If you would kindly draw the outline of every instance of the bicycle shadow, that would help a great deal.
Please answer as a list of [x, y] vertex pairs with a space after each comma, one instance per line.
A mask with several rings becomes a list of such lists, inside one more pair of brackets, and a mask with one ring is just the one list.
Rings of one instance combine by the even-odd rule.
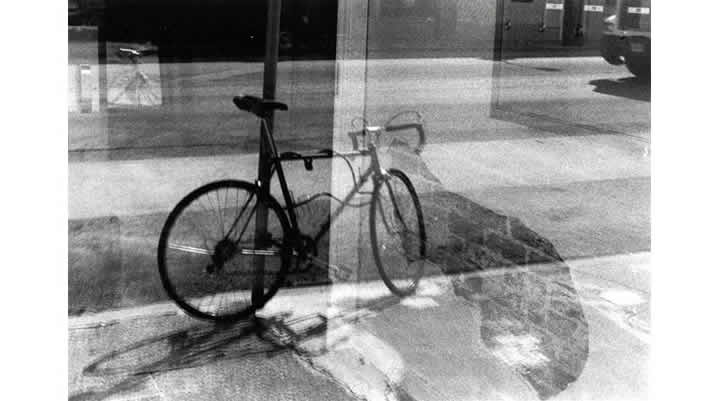
[[[137, 389], [154, 374], [209, 365], [214, 363], [252, 357], [273, 358], [286, 353], [294, 353], [304, 357], [319, 356], [329, 351], [326, 345], [306, 350], [301, 346], [306, 342], [326, 335], [329, 323], [349, 319], [357, 319], [356, 311], [351, 311], [329, 318], [320, 312], [290, 318], [291, 312], [284, 312], [265, 317], [258, 317], [230, 324], [199, 323], [187, 328], [147, 338], [100, 356], [87, 365], [82, 371], [83, 376], [102, 377], [121, 377], [120, 381], [103, 388], [83, 392], [69, 396], [69, 401], [101, 400]], [[399, 299], [390, 295], [358, 305], [358, 310], [378, 312], [399, 303]]]

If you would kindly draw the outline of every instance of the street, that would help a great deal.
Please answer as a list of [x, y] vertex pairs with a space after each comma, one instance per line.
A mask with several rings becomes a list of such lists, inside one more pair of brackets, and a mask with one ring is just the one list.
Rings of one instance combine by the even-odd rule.
[[[378, 282], [341, 283], [282, 289], [260, 315], [267, 325], [240, 324], [224, 329], [190, 319], [169, 302], [157, 279], [155, 249], [161, 226], [170, 209], [192, 188], [220, 178], [253, 179], [257, 172], [257, 124], [253, 117], [235, 110], [230, 100], [236, 94], [261, 92], [261, 67], [255, 63], [196, 63], [189, 70], [175, 65], [177, 85], [192, 90], [166, 94], [161, 106], [136, 110], [120, 108], [105, 115], [70, 113], [69, 226], [70, 399], [374, 399], [423, 400], [528, 399], [646, 399], [650, 328], [650, 83], [636, 81], [622, 66], [611, 66], [598, 57], [556, 58], [520, 58], [499, 62], [477, 59], [430, 59], [368, 60], [363, 77], [352, 75], [358, 61], [335, 64], [324, 61], [280, 63], [278, 99], [288, 102], [291, 111], [278, 114], [276, 137], [281, 151], [331, 146], [339, 151], [348, 150], [349, 141], [342, 135], [358, 112], [377, 124], [406, 109], [423, 114], [429, 142], [417, 161], [407, 162], [390, 154], [387, 159], [408, 171], [426, 208], [431, 249], [455, 249], [445, 240], [461, 231], [462, 218], [472, 226], [485, 224], [461, 209], [504, 217], [533, 232], [525, 247], [546, 242], [559, 256], [563, 280], [570, 281], [570, 301], [583, 309], [576, 335], [590, 345], [567, 359], [547, 347], [572, 349], [569, 337], [540, 338], [535, 329], [495, 336], [500, 345], [485, 341], [491, 309], [473, 297], [459, 294], [456, 282], [472, 283], [472, 274], [448, 272], [448, 258], [428, 255], [433, 265], [418, 295], [399, 300]], [[335, 165], [318, 162], [311, 174], [298, 167], [287, 170], [296, 197], [336, 188], [349, 189]], [[436, 203], [438, 193], [449, 194], [456, 217]], [[454, 252], [469, 260], [470, 233]], [[533, 271], [542, 265], [527, 256], [515, 264]], [[538, 295], [529, 290], [526, 301], [531, 306]], [[554, 364], [570, 364], [559, 374]], [[557, 314], [552, 301], [545, 306]]]

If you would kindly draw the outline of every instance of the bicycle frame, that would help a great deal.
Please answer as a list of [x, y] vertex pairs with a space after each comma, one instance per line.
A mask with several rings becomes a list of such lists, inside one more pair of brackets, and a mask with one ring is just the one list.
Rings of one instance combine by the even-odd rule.
[[[315, 243], [328, 232], [332, 224], [358, 193], [371, 177], [376, 188], [386, 173], [380, 166], [375, 143], [381, 132], [389, 132], [408, 129], [416, 129], [419, 136], [419, 144], [413, 151], [419, 155], [425, 143], [424, 131], [421, 123], [400, 124], [395, 126], [375, 127], [364, 126], [361, 130], [348, 133], [352, 141], [354, 152], [346, 153], [338, 153], [331, 151], [314, 154], [300, 154], [295, 152], [279, 153], [267, 120], [264, 116], [260, 117], [261, 125], [261, 141], [265, 141], [266, 148], [269, 152], [268, 159], [270, 164], [269, 181], [276, 172], [285, 204], [284, 209], [289, 219], [291, 242], [293, 252], [303, 253], [304, 249], [298, 241], [302, 234], [300, 230], [295, 209], [296, 205], [289, 189], [281, 162], [303, 160], [307, 169], [311, 169], [312, 162], [317, 159], [326, 159], [338, 157], [346, 158], [357, 156], [369, 156], [371, 163], [369, 168], [359, 176], [359, 180], [354, 179], [355, 184], [351, 191], [340, 202], [340, 207], [335, 210], [322, 225], [316, 235], [310, 239]], [[242, 249], [241, 253], [247, 255], [254, 255], [260, 258], [276, 253], [257, 249]], [[269, 182], [265, 183], [257, 179], [255, 183], [261, 190], [262, 196], [269, 196]], [[235, 230], [242, 214], [241, 212], [231, 226], [226, 238]], [[358, 136], [364, 137], [366, 149], [359, 149]], [[237, 238], [242, 236], [249, 223], [248, 219]], [[264, 234], [262, 229], [256, 233], [257, 239]], [[262, 262], [258, 261], [258, 273], [261, 273]], [[390, 187], [390, 195], [394, 203], [394, 197]], [[250, 203], [249, 198], [243, 209]], [[257, 211], [262, 214], [262, 208]], [[257, 219], [262, 219], [258, 214]]]
[[[325, 220], [317, 234], [313, 237], [313, 241], [317, 241], [328, 232], [332, 224], [367, 182], [372, 176], [375, 186], [384, 173], [380, 166], [375, 144], [369, 142], [367, 149], [348, 153], [337, 153], [301, 154], [293, 153], [283, 156], [278, 153], [276, 145], [265, 118], [261, 118], [262, 127], [261, 131], [270, 151], [271, 172], [270, 179], [276, 172], [278, 178], [290, 224], [295, 236], [301, 234], [295, 211], [295, 202], [291, 195], [284, 173], [282, 162], [287, 161], [303, 161], [311, 164], [314, 160], [341, 157], [369, 156], [371, 163], [369, 168], [362, 173], [352, 189], [340, 203], [339, 207]], [[368, 127], [364, 130], [371, 134], [376, 132], [378, 128]]]
[[[411, 245], [416, 241], [405, 241], [408, 235], [418, 236], [421, 241], [426, 241], [423, 220], [416, 193], [406, 174], [396, 169], [383, 169], [380, 165], [378, 147], [381, 134], [402, 129], [417, 128], [420, 141], [413, 149], [418, 154], [424, 144], [424, 134], [421, 124], [405, 124], [370, 127], [364, 122], [361, 129], [347, 133], [352, 140], [353, 152], [341, 153], [326, 149], [304, 154], [293, 152], [279, 153], [272, 133], [270, 112], [275, 109], [286, 110], [286, 105], [247, 96], [233, 98], [235, 105], [260, 117], [260, 161], [257, 179], [254, 184], [238, 180], [223, 180], [204, 185], [189, 194], [174, 208], [163, 227], [158, 246], [158, 260], [163, 286], [178, 305], [192, 315], [217, 320], [224, 320], [243, 317], [263, 307], [281, 286], [284, 276], [289, 272], [305, 272], [314, 266], [325, 269], [340, 281], [352, 279], [355, 273], [353, 269], [337, 264], [331, 264], [317, 257], [317, 244], [347, 207], [361, 207], [369, 204], [371, 213], [370, 230], [372, 248], [381, 278], [393, 293], [403, 296], [413, 292], [422, 273], [421, 269], [411, 276], [412, 283], [409, 289], [399, 289], [383, 269], [378, 244], [384, 244], [377, 237], [377, 226], [382, 223], [389, 234], [402, 236], [401, 247], [409, 254], [407, 242]], [[251, 284], [251, 303], [234, 312], [221, 310], [205, 311], [188, 303], [184, 295], [175, 292], [175, 284], [170, 282], [165, 252], [169, 249], [200, 255], [205, 274], [218, 273], [235, 254], [254, 257], [251, 282], [245, 281], [246, 275], [242, 271], [241, 284]], [[313, 160], [336, 158], [345, 158], [352, 175], [353, 186], [342, 200], [327, 192], [316, 193], [305, 200], [296, 202], [289, 188], [283, 165], [285, 161], [303, 161], [307, 170], [312, 170]], [[181, 216], [194, 216], [195, 211], [189, 207], [196, 204], [201, 215], [208, 211], [200, 200], [206, 194], [225, 189], [225, 206], [221, 204], [218, 191], [216, 216], [209, 210], [210, 217], [221, 224], [219, 238], [214, 231], [211, 239], [203, 232], [204, 245], [187, 245], [182, 241], [173, 243], [169, 234]], [[327, 195], [341, 203], [327, 217], [315, 235], [301, 233], [296, 209], [318, 197]], [[416, 212], [418, 232], [412, 232], [406, 223], [389, 179], [395, 175], [408, 190], [412, 209]], [[237, 212], [227, 232], [225, 222], [228, 192], [235, 188], [239, 196], [234, 202]], [[281, 263], [279, 271], [269, 283], [265, 283], [265, 257]], [[370, 157], [370, 165], [358, 177], [349, 159], [357, 156]], [[271, 194], [271, 182], [276, 173], [285, 205], [281, 205]], [[359, 194], [371, 194], [371, 201], [350, 202]], [[419, 258], [425, 257], [425, 244], [420, 241]], [[254, 240], [243, 237], [247, 230], [254, 230]], [[370, 179], [374, 186], [371, 191], [363, 190]], [[382, 203], [391, 207], [391, 214], [384, 213]], [[268, 221], [270, 212], [279, 219]], [[405, 255], [409, 264], [415, 255]], [[363, 139], [361, 148], [357, 141]], [[248, 194], [244, 201], [241, 194]], [[385, 185], [388, 197], [384, 196]], [[396, 143], [394, 138], [390, 147]], [[238, 290], [250, 290], [244, 287]]]

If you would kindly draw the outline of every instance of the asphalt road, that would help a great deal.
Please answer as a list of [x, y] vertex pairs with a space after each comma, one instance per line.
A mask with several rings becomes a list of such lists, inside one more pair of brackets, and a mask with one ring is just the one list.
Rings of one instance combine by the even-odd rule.
[[633, 136], [646, 140], [650, 140], [650, 111], [651, 85], [632, 76], [624, 66], [611, 66], [598, 57], [587, 57], [583, 58], [545, 58], [517, 59], [496, 64], [495, 75], [501, 79], [495, 81], [495, 102], [501, 109], [567, 125], [568, 127], [583, 128], [600, 132]]
[[[277, 115], [277, 138], [290, 140], [327, 139], [334, 126], [334, 117], [349, 120], [362, 115], [372, 123], [382, 124], [398, 111], [413, 110], [421, 112], [431, 133], [429, 140], [440, 143], [465, 139], [479, 141], [539, 136], [539, 132], [528, 133], [487, 119], [489, 113], [497, 114], [497, 110], [519, 114], [502, 119], [550, 131], [550, 135], [592, 132], [633, 135], [648, 139], [649, 123], [649, 86], [632, 78], [624, 68], [606, 64], [601, 58], [576, 58], [552, 59], [516, 59], [500, 63], [477, 59], [432, 59], [370, 60], [366, 65], [361, 62], [304, 61], [279, 63], [277, 98], [289, 104], [291, 110]], [[261, 94], [262, 65], [258, 63], [203, 63], [166, 65], [161, 79], [159, 68], [149, 60], [141, 69], [162, 88], [163, 104], [153, 107], [111, 107], [106, 119], [93, 120], [93, 115], [71, 113], [70, 150], [106, 148], [213, 145], [257, 141], [256, 125], [252, 117], [236, 110], [229, 100], [236, 94]], [[131, 66], [111, 64], [106, 68], [111, 92], [116, 93], [127, 82], [121, 79], [133, 73]], [[348, 104], [352, 106], [334, 113], [333, 109]]]
[[[289, 113], [278, 113], [276, 136], [282, 150], [331, 146], [345, 150], [349, 144], [341, 132], [349, 127], [353, 118], [363, 115], [372, 123], [382, 123], [401, 110], [417, 110], [423, 115], [430, 145], [425, 156], [442, 182], [484, 205], [530, 220], [532, 227], [560, 242], [560, 248], [567, 257], [617, 254], [649, 250], [650, 85], [633, 79], [623, 67], [611, 66], [598, 57], [515, 59], [499, 63], [476, 59], [396, 60], [370, 60], [366, 66], [350, 61], [336, 67], [329, 61], [280, 63], [277, 98], [290, 104]], [[87, 120], [85, 115], [71, 114], [70, 149], [111, 148], [113, 152], [71, 151], [70, 159], [129, 159], [149, 174], [182, 161], [165, 159], [164, 155], [192, 157], [226, 153], [256, 153], [258, 125], [252, 116], [237, 111], [228, 100], [237, 93], [259, 93], [262, 66], [257, 63], [199, 63], [171, 66], [173, 83], [164, 86], [185, 88], [166, 94], [166, 104], [155, 108], [114, 109], [103, 119]], [[87, 216], [87, 211], [75, 213], [74, 206], [94, 198], [81, 192], [101, 178], [89, 164], [71, 163], [71, 169], [78, 169], [77, 179], [71, 172], [71, 186], [78, 180], [78, 195], [70, 198], [70, 218]], [[124, 199], [146, 212], [144, 201], [157, 203], [157, 198], [118, 188], [117, 194], [108, 189], [108, 197], [115, 202]], [[209, 159], [198, 168], [207, 174], [177, 170], [178, 177], [191, 174], [195, 182], [212, 179], [220, 162]], [[173, 177], [163, 175], [162, 187], [178, 188], [169, 192], [167, 208], [187, 191], [189, 179], [173, 183]], [[248, 168], [235, 168], [234, 177], [252, 179], [255, 167]], [[89, 213], [95, 216], [112, 215], [119, 212], [110, 208]], [[110, 171], [122, 171], [122, 164], [103, 164]], [[366, 76], [354, 73], [362, 66]], [[110, 65], [108, 72], [122, 67]], [[333, 128], [340, 133], [332, 139]], [[575, 238], [560, 238], [564, 233]]]

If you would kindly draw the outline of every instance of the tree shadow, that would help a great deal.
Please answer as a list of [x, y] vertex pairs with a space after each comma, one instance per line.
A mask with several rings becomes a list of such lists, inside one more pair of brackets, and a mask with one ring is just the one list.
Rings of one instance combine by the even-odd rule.
[[451, 276], [454, 293], [481, 310], [482, 318], [480, 335], [483, 343], [498, 359], [510, 366], [531, 385], [540, 399], [547, 399], [560, 393], [582, 374], [589, 354], [589, 328], [579, 296], [576, 290], [570, 269], [551, 242], [526, 226], [519, 219], [497, 213], [455, 193], [444, 191], [437, 191], [422, 198], [422, 205], [428, 224], [427, 232], [444, 233], [430, 240], [429, 261], [441, 267], [444, 274]]
[[[82, 370], [83, 376], [100, 377], [121, 377], [120, 381], [105, 388], [95, 389], [69, 396], [70, 401], [101, 400], [122, 393], [131, 391], [144, 383], [152, 374], [209, 365], [216, 362], [251, 357], [261, 357], [272, 358], [284, 353], [294, 353], [309, 357], [321, 355], [328, 351], [325, 346], [309, 351], [302, 348], [302, 343], [326, 334], [329, 322], [357, 319], [356, 310], [328, 318], [321, 312], [290, 318], [290, 311], [266, 317], [255, 317], [235, 323], [225, 324], [199, 323], [187, 328], [147, 338], [105, 354], [91, 362]], [[357, 306], [359, 310], [380, 311], [400, 302], [395, 296], [385, 296]]]
[[599, 93], [628, 98], [630, 99], [649, 102], [651, 98], [651, 82], [648, 80], [635, 77], [624, 77], [626, 78], [614, 79], [599, 79], [590, 81], [589, 84], [595, 87], [593, 91]]

